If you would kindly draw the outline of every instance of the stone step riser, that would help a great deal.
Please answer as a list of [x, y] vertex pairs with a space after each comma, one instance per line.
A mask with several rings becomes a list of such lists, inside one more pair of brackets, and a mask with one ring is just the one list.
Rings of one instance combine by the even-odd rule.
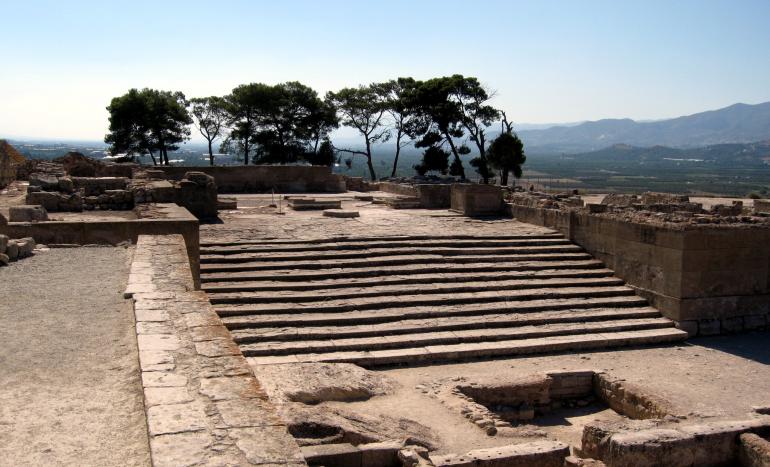
[[[439, 297], [435, 298], [421, 297], [417, 299], [403, 300], [384, 300], [334, 305], [323, 305], [323, 300], [314, 305], [271, 307], [245, 307], [250, 315], [309, 313], [334, 313], [358, 311], [407, 308], [433, 306], [445, 306], [501, 302], [509, 302], [519, 303], [523, 301], [534, 300], [568, 298], [595, 298], [629, 296], [635, 295], [634, 291], [628, 287], [618, 290], [610, 288], [598, 288], [590, 291], [568, 291], [557, 289], [550, 290], [543, 292], [532, 292], [513, 295], [504, 295], [457, 297]], [[231, 309], [218, 307], [224, 303], [218, 303], [211, 300], [214, 307], [221, 316], [232, 316], [232, 313], [241, 314], [243, 310], [236, 308]]]
[[523, 333], [519, 329], [499, 330], [495, 333], [468, 336], [458, 335], [454, 337], [438, 337], [422, 336], [418, 334], [409, 335], [410, 341], [394, 340], [389, 342], [385, 340], [373, 342], [361, 343], [347, 342], [343, 339], [332, 342], [326, 341], [303, 341], [282, 346], [276, 346], [271, 343], [244, 345], [240, 347], [245, 356], [296, 355], [301, 358], [301, 354], [331, 352], [364, 351], [371, 351], [391, 349], [402, 349], [438, 345], [503, 341], [584, 334], [593, 334], [605, 332], [613, 332], [630, 331], [646, 329], [659, 329], [672, 327], [673, 323], [669, 321], [653, 322], [648, 322], [607, 325], [603, 323], [593, 325], [568, 327], [551, 330], [545, 329]]
[[468, 256], [472, 255], [483, 256], [538, 254], [569, 253], [582, 252], [581, 248], [574, 245], [566, 245], [564, 246], [523, 247], [516, 247], [505, 249], [446, 249], [434, 248], [416, 249], [409, 251], [402, 249], [386, 249], [375, 251], [366, 250], [353, 252], [330, 253], [303, 253], [294, 255], [280, 254], [257, 254], [245, 253], [240, 256], [232, 255], [200, 255], [201, 264], [218, 264], [251, 262], [255, 261], [264, 262], [309, 261], [332, 261], [367, 258], [384, 258], [394, 256], [423, 255], [434, 255], [450, 257], [457, 256]]
[[237, 317], [247, 317], [255, 315], [249, 313], [228, 315], [220, 314], [228, 329], [250, 329], [280, 327], [326, 326], [336, 326], [385, 323], [401, 321], [407, 319], [419, 319], [461, 316], [479, 316], [506, 313], [517, 314], [574, 309], [583, 309], [600, 307], [617, 308], [638, 307], [647, 305], [646, 300], [639, 298], [635, 300], [614, 300], [588, 301], [581, 303], [573, 301], [562, 304], [557, 303], [516, 305], [507, 309], [495, 308], [453, 309], [445, 310], [437, 309], [387, 314], [374, 314], [366, 316], [359, 316], [342, 313], [330, 316], [321, 315], [312, 318], [287, 315], [283, 318], [264, 316], [260, 316], [257, 321], [246, 319], [238, 320]]
[[340, 300], [411, 295], [439, 295], [448, 294], [537, 289], [543, 288], [592, 287], [619, 286], [625, 284], [622, 280], [615, 278], [609, 278], [594, 280], [585, 280], [577, 281], [575, 278], [556, 282], [544, 282], [540, 280], [534, 280], [523, 283], [508, 284], [504, 283], [475, 286], [457, 286], [421, 289], [411, 289], [397, 288], [390, 290], [379, 290], [329, 293], [323, 294], [319, 293], [300, 295], [295, 294], [281, 295], [266, 295], [258, 293], [243, 292], [243, 295], [230, 295], [207, 290], [211, 304], [252, 304], [275, 303], [300, 303], [317, 302], [321, 300]]
[[440, 241], [418, 242], [383, 242], [318, 245], [260, 247], [259, 246], [201, 247], [200, 254], [216, 254], [223, 255], [249, 253], [281, 253], [302, 252], [347, 251], [393, 248], [413, 248], [440, 247], [461, 249], [466, 248], [480, 248], [542, 246], [554, 246], [571, 244], [568, 240], [561, 238], [553, 239], [499, 241], [497, 242], [487, 241], [448, 242]]
[[404, 275], [439, 273], [445, 272], [454, 273], [498, 273], [574, 269], [592, 270], [605, 268], [601, 262], [593, 259], [589, 260], [575, 261], [561, 263], [555, 262], [538, 262], [527, 264], [489, 265], [481, 266], [475, 265], [450, 267], [448, 268], [437, 265], [421, 267], [418, 263], [416, 268], [398, 268], [384, 269], [376, 268], [370, 269], [344, 270], [328, 272], [311, 272], [290, 269], [276, 270], [269, 274], [242, 274], [249, 272], [248, 268], [238, 271], [227, 270], [219, 273], [202, 271], [201, 278], [202, 283], [213, 282], [219, 282], [223, 280], [272, 281], [297, 282], [316, 280], [329, 280]]
[[248, 281], [237, 280], [213, 282], [207, 282], [203, 290], [210, 294], [217, 293], [246, 292], [291, 292], [335, 290], [358, 287], [435, 284], [445, 284], [490, 281], [496, 281], [502, 278], [523, 280], [562, 279], [572, 278], [577, 279], [591, 279], [609, 277], [613, 275], [612, 271], [606, 270], [587, 270], [583, 271], [567, 271], [562, 273], [556, 272], [545, 274], [510, 274], [503, 276], [499, 274], [481, 275], [469, 275], [413, 277], [392, 279], [384, 277], [373, 280], [354, 282], [316, 282], [312, 283], [274, 282], [259, 284]]
[[427, 364], [452, 361], [464, 361], [485, 358], [493, 358], [512, 357], [544, 353], [555, 353], [567, 351], [587, 351], [608, 348], [668, 344], [682, 341], [687, 337], [687, 333], [671, 328], [657, 330], [630, 331], [592, 335], [574, 336], [560, 336], [549, 338], [526, 339], [518, 341], [500, 341], [487, 343], [438, 346], [429, 346], [425, 348], [402, 349], [366, 352], [347, 352], [320, 354], [293, 355], [282, 357], [249, 357], [249, 362], [253, 365], [298, 362], [353, 363], [368, 368], [406, 364]]
[[[239, 344], [251, 344], [269, 341], [290, 342], [311, 340], [360, 338], [414, 334], [426, 331], [426, 326], [422, 323], [417, 325], [405, 324], [399, 327], [385, 327], [374, 325], [357, 327], [353, 326], [331, 328], [282, 328], [268, 334], [250, 332], [248, 328], [244, 329], [230, 329], [235, 342]], [[578, 310], [571, 310], [574, 314], [555, 317], [533, 312], [531, 317], [492, 321], [488, 320], [471, 323], [465, 322], [459, 323], [447, 322], [443, 324], [433, 324], [427, 329], [431, 332], [460, 331], [487, 329], [493, 329], [552, 324], [603, 322], [618, 320], [658, 318], [660, 314], [657, 310], [649, 308], [641, 308], [637, 310], [631, 308], [614, 310], [610, 313], [592, 315], [587, 313], [582, 313]]]
[[289, 245], [343, 243], [356, 243], [380, 241], [387, 242], [410, 241], [421, 240], [428, 241], [466, 240], [475, 241], [496, 240], [524, 240], [564, 238], [562, 234], [556, 233], [551, 234], [533, 235], [506, 235], [484, 236], [460, 235], [444, 235], [440, 236], [428, 235], [375, 236], [367, 237], [363, 236], [349, 237], [333, 237], [313, 239], [262, 239], [258, 241], [228, 242], [200, 242], [201, 247], [227, 246], [250, 245]]
[[573, 253], [551, 254], [531, 254], [496, 256], [468, 257], [463, 256], [419, 258], [406, 257], [400, 258], [390, 258], [378, 260], [328, 262], [274, 262], [269, 263], [263, 262], [237, 263], [232, 264], [222, 263], [206, 263], [201, 260], [201, 271], [205, 273], [216, 272], [257, 271], [266, 271], [282, 269], [290, 269], [313, 270], [332, 268], [365, 268], [419, 264], [465, 264], [482, 262], [487, 263], [496, 263], [524, 261], [548, 261], [557, 262], [567, 260], [585, 260], [592, 259], [590, 255], [583, 253]]

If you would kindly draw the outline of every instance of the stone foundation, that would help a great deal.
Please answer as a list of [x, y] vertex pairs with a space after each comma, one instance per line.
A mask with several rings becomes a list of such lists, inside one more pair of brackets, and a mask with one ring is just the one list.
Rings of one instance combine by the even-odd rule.
[[493, 185], [469, 184], [453, 184], [451, 187], [451, 210], [458, 212], [466, 216], [496, 216], [501, 214], [503, 206], [503, 198], [501, 188]]
[[184, 239], [180, 235], [158, 236], [142, 236], [138, 239], [126, 294], [133, 298], [140, 366], [153, 466], [204, 465], [306, 465], [297, 445], [227, 330], [211, 307], [205, 293], [195, 291]]
[[12, 222], [0, 226], [0, 234], [4, 234], [12, 238], [20, 238], [31, 237], [44, 244], [64, 244], [85, 245], [90, 244], [115, 245], [125, 242], [136, 242], [140, 235], [156, 235], [179, 234], [184, 237], [196, 284], [199, 284], [199, 221], [185, 209], [173, 204], [146, 204], [136, 209], [138, 219], [119, 219], [79, 221], [66, 221]]
[[544, 209], [517, 205], [508, 205], [508, 213], [520, 221], [556, 229], [603, 262], [667, 317], [678, 322], [681, 328], [693, 335], [706, 335], [745, 331], [767, 327], [770, 310], [770, 229], [765, 225], [687, 225], [647, 224], [571, 210]]
[[320, 166], [262, 165], [244, 165], [242, 166], [187, 167], [179, 166], [157, 166], [152, 168], [158, 171], [162, 171], [168, 180], [180, 180], [190, 171], [202, 172], [213, 177], [219, 193], [260, 193], [273, 191], [282, 193], [303, 192], [337, 193], [346, 191], [345, 183], [341, 176], [331, 173], [330, 167]]

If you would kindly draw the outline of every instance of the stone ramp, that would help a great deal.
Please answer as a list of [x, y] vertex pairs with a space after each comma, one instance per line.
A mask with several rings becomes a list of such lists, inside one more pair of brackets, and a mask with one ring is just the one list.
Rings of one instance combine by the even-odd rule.
[[343, 237], [309, 240], [274, 239], [237, 243], [202, 243], [201, 248], [201, 280], [213, 306], [247, 358], [254, 364], [298, 362], [349, 362], [367, 366], [399, 364], [422, 364], [445, 361], [676, 342], [687, 336], [597, 261], [557, 233], [544, 235]]

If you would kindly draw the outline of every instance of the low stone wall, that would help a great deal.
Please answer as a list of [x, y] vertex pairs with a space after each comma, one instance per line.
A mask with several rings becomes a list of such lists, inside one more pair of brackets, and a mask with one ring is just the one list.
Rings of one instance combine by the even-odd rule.
[[503, 196], [501, 188], [493, 185], [471, 184], [453, 184], [451, 187], [451, 209], [464, 215], [469, 216], [495, 216], [501, 214], [503, 207]]
[[451, 198], [450, 194], [452, 185], [448, 184], [429, 184], [425, 183], [419, 184], [411, 184], [397, 183], [384, 181], [379, 183], [379, 190], [390, 193], [417, 198], [420, 203], [420, 207], [427, 209], [449, 209]]
[[206, 465], [306, 465], [299, 448], [229, 333], [210, 304], [205, 293], [194, 291], [194, 283], [187, 256], [184, 237], [178, 235], [141, 235], [138, 240], [132, 264], [126, 296], [133, 297], [140, 367], [153, 466]]
[[770, 319], [770, 229], [761, 225], [697, 225], [675, 226], [639, 223], [574, 211], [544, 209], [508, 204], [508, 213], [518, 220], [555, 229], [602, 261], [641, 295], [646, 298], [667, 317], [678, 322], [680, 327], [692, 334], [708, 335], [764, 328]]
[[345, 183], [341, 176], [332, 174], [329, 167], [318, 166], [250, 165], [242, 166], [218, 166], [210, 167], [158, 166], [153, 169], [163, 171], [168, 179], [175, 180], [181, 180], [187, 171], [202, 172], [214, 177], [219, 193], [251, 193], [268, 192], [272, 190], [285, 193], [294, 192], [324, 192], [337, 193], [346, 191]]
[[174, 204], [148, 204], [136, 209], [138, 219], [130, 219], [112, 218], [107, 220], [19, 222], [0, 223], [0, 233], [12, 238], [33, 237], [37, 243], [48, 244], [74, 244], [78, 245], [95, 244], [116, 245], [123, 242], [137, 242], [139, 235], [157, 235], [180, 234], [184, 238], [188, 253], [191, 268], [194, 274], [195, 283], [199, 285], [199, 221], [185, 209]]
[[602, 430], [595, 430], [595, 438], [587, 444], [587, 435], [590, 435], [590, 424], [584, 431], [582, 454], [601, 460], [611, 467], [629, 467], [657, 465], [671, 467], [699, 466], [708, 467], [740, 465], [738, 460], [742, 457], [741, 434], [753, 433], [766, 438], [770, 432], [770, 418], [765, 418], [741, 421], [725, 421], [700, 424], [607, 433]]

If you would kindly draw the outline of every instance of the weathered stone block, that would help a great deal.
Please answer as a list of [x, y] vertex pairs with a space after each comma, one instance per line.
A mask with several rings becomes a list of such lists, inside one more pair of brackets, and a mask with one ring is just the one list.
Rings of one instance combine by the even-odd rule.
[[332, 444], [300, 447], [302, 453], [309, 466], [328, 466], [332, 465], [338, 467], [362, 467], [362, 454], [360, 449], [348, 443], [342, 443], [338, 444]]
[[676, 327], [688, 333], [688, 337], [694, 337], [698, 335], [698, 320], [688, 320], [676, 322]]
[[451, 187], [451, 210], [458, 212], [466, 216], [493, 216], [498, 215], [502, 212], [503, 204], [503, 200], [502, 191], [499, 187], [491, 185], [469, 184], [453, 184]]
[[708, 320], [700, 320], [698, 327], [699, 331], [699, 335], [703, 336], [716, 335], [721, 332], [721, 325], [720, 320], [716, 319], [710, 319]]
[[736, 333], [744, 331], [744, 321], [742, 317], [731, 317], [729, 318], [725, 318], [721, 320], [721, 333]]
[[478, 466], [489, 467], [522, 467], [535, 465], [545, 467], [563, 467], [565, 458], [571, 454], [568, 445], [555, 441], [540, 441], [535, 442], [471, 451], [464, 455], [431, 456], [431, 461], [438, 467], [474, 467]]
[[38, 205], [22, 205], [18, 206], [13, 206], [9, 207], [9, 222], [31, 222], [44, 221], [48, 220], [47, 210], [43, 207]]
[[5, 253], [8, 245], [9, 238], [7, 235], [1, 234], [0, 235], [0, 253]]
[[9, 240], [7, 244], [5, 253], [8, 257], [10, 261], [14, 261], [18, 259], [19, 255], [19, 246], [16, 240]]
[[403, 448], [403, 444], [392, 440], [391, 442], [383, 442], [362, 444], [357, 447], [361, 452], [362, 466], [367, 467], [389, 467], [399, 465], [398, 451]]
[[753, 207], [755, 213], [761, 213], [770, 214], [770, 200], [753, 200]]
[[750, 315], [744, 316], [744, 329], [748, 331], [750, 330], [763, 329], [767, 326], [766, 317], [767, 316], [759, 314], [761, 315]]
[[751, 433], [744, 433], [739, 437], [740, 443], [740, 451], [739, 455], [740, 465], [746, 467], [765, 467], [770, 466], [770, 441], [766, 440], [755, 434]]

